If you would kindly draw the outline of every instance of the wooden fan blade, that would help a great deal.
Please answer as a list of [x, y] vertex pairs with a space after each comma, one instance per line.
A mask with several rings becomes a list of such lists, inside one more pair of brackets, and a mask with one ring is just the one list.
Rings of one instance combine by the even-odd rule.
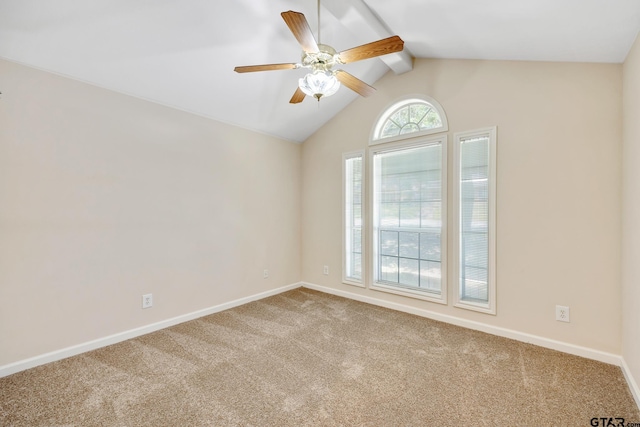
[[388, 54], [396, 52], [402, 51], [404, 43], [400, 37], [396, 35], [385, 39], [380, 40], [343, 51], [339, 53], [339, 58], [342, 63], [349, 63]]
[[286, 12], [282, 12], [281, 15], [289, 28], [305, 52], [312, 53], [318, 52], [319, 48], [307, 21], [303, 13], [292, 11], [288, 11]]
[[299, 103], [303, 101], [306, 95], [302, 90], [298, 87], [294, 94], [289, 102], [293, 104], [295, 104]]
[[281, 64], [267, 64], [263, 65], [241, 66], [235, 67], [233, 71], [240, 73], [253, 72], [264, 71], [277, 70], [294, 69], [298, 66], [294, 63], [283, 63]]
[[375, 93], [376, 89], [359, 79], [343, 70], [338, 70], [335, 75], [338, 80], [347, 87], [362, 96], [365, 97], [369, 96]]

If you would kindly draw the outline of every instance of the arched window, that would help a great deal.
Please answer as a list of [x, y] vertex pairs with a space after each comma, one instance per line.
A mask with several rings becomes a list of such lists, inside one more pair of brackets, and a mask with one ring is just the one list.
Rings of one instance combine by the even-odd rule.
[[376, 122], [373, 132], [370, 144], [372, 145], [406, 138], [431, 134], [441, 132], [446, 132], [448, 129], [448, 123], [444, 111], [437, 101], [427, 96], [420, 95], [406, 98], [396, 102], [384, 110]]
[[412, 95], [396, 101], [383, 110], [373, 126], [370, 143], [371, 193], [370, 238], [370, 288], [378, 290], [422, 299], [443, 304], [447, 304], [447, 259], [446, 254], [447, 182], [447, 120], [443, 110], [437, 101], [422, 95]]

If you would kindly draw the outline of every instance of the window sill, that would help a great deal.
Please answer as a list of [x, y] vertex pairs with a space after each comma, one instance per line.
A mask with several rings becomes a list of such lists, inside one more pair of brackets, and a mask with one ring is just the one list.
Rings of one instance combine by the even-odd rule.
[[496, 311], [495, 307], [491, 307], [486, 305], [474, 304], [474, 303], [458, 301], [452, 306], [459, 308], [478, 312], [491, 315], [496, 315]]
[[366, 288], [365, 284], [361, 282], [356, 281], [343, 278], [342, 283], [347, 285], [354, 286], [362, 288]]
[[370, 289], [378, 291], [383, 292], [394, 294], [411, 298], [423, 300], [436, 303], [445, 305], [447, 304], [446, 295], [431, 293], [423, 291], [412, 290], [407, 288], [401, 288], [380, 283], [374, 283], [370, 285]]

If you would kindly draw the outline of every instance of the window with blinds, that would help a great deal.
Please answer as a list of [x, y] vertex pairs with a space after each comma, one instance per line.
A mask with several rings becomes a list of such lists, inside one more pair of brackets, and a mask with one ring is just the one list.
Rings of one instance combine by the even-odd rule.
[[364, 167], [363, 162], [364, 153], [360, 151], [343, 155], [343, 189], [344, 217], [343, 238], [344, 242], [343, 249], [343, 282], [363, 286], [363, 171]]
[[437, 138], [393, 148], [376, 150], [372, 154], [373, 176], [373, 243], [374, 287], [396, 293], [407, 293], [439, 302], [446, 302], [446, 268], [445, 264], [446, 218], [446, 137]]
[[496, 132], [495, 128], [457, 134], [455, 138], [454, 161], [456, 166], [455, 175], [455, 213], [457, 222], [456, 265], [458, 286], [456, 302], [457, 306], [495, 314], [495, 188]]

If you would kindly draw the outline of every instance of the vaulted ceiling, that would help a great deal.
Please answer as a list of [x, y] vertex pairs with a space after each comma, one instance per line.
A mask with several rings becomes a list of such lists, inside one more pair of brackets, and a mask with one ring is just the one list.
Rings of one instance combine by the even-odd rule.
[[[217, 120], [301, 143], [358, 96], [344, 86], [337, 94], [317, 102], [309, 97], [297, 105], [289, 103], [304, 69], [238, 74], [233, 71], [236, 65], [300, 62], [301, 49], [280, 15], [284, 11], [292, 10], [304, 13], [316, 37], [318, 33], [317, 0], [244, 0], [222, 1], [188, 0], [0, 0], [0, 57]], [[411, 72], [412, 57], [622, 63], [640, 29], [640, 0], [322, 0], [320, 11], [320, 42], [330, 45], [339, 51], [397, 34], [406, 42], [404, 52], [344, 65], [343, 69], [372, 85], [387, 72]], [[3, 87], [0, 79], [0, 91], [9, 95], [11, 88]]]

